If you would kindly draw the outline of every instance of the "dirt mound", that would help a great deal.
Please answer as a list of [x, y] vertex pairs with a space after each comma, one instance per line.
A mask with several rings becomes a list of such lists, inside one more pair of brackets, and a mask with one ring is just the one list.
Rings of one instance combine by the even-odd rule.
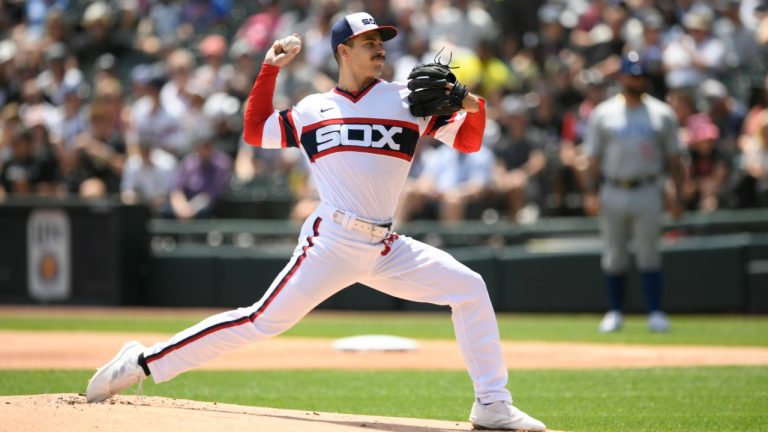
[[84, 396], [72, 394], [50, 394], [0, 397], [0, 431], [51, 432], [74, 432], [100, 430], [113, 432], [162, 431], [207, 432], [225, 430], [246, 430], [252, 432], [345, 432], [376, 431], [415, 432], [467, 431], [471, 429], [470, 423], [403, 418], [353, 415], [276, 409], [172, 399], [157, 397], [117, 396], [103, 403], [87, 405]]

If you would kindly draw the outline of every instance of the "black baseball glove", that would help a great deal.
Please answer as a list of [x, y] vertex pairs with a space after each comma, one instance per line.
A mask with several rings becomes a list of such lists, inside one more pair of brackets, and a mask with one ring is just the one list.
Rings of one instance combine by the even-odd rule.
[[[408, 77], [408, 88], [411, 92], [408, 97], [411, 114], [417, 117], [426, 117], [434, 115], [451, 115], [462, 108], [462, 102], [468, 91], [464, 85], [458, 82], [447, 64], [442, 64], [437, 61], [433, 63], [425, 64], [415, 66]], [[451, 89], [446, 88], [448, 83], [454, 84]]]

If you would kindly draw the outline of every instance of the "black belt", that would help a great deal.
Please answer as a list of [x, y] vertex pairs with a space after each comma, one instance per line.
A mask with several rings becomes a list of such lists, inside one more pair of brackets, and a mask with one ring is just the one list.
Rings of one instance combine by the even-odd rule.
[[605, 178], [604, 180], [606, 184], [623, 189], [635, 189], [646, 185], [655, 183], [657, 180], [657, 176], [653, 175], [654, 176], [647, 176], [638, 178], [628, 179]]

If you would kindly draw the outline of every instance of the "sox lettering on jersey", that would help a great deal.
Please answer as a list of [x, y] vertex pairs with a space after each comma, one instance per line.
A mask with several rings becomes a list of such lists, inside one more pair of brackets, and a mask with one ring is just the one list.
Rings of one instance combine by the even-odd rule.
[[330, 124], [326, 122], [308, 126], [301, 136], [301, 144], [312, 162], [323, 156], [340, 151], [355, 151], [380, 154], [395, 157], [409, 161], [412, 159], [419, 135], [416, 127], [404, 123], [400, 124], [390, 124], [376, 123], [377, 119], [367, 119], [365, 123], [334, 122]]
[[[394, 135], [402, 133], [403, 128], [394, 126], [389, 128], [383, 125], [353, 124], [336, 124], [322, 127], [316, 130], [316, 138], [318, 153], [339, 145], [348, 145], [364, 147], [382, 148], [386, 145], [393, 150], [400, 150], [400, 145], [394, 141]], [[350, 138], [350, 132], [362, 131], [362, 139], [356, 139]], [[380, 138], [375, 141], [372, 139], [374, 131], [380, 133]]]

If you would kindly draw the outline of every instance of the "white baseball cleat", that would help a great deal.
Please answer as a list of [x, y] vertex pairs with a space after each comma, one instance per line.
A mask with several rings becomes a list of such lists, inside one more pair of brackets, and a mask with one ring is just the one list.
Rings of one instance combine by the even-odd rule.
[[623, 315], [621, 312], [612, 310], [607, 312], [603, 318], [599, 325], [599, 331], [602, 333], [607, 333], [619, 331], [623, 325]]
[[546, 426], [540, 421], [531, 417], [508, 402], [504, 401], [499, 401], [488, 404], [483, 404], [476, 400], [473, 405], [469, 419], [475, 429], [496, 430], [535, 431], [542, 431], [546, 430]]
[[147, 348], [136, 341], [132, 341], [125, 344], [117, 354], [104, 366], [98, 369], [89, 381], [86, 392], [87, 401], [90, 403], [103, 401], [122, 390], [140, 382], [147, 377], [138, 362], [138, 356]]
[[667, 317], [664, 313], [659, 311], [655, 311], [650, 313], [648, 317], [648, 326], [650, 331], [655, 332], [668, 332], [670, 329], [670, 325]]

